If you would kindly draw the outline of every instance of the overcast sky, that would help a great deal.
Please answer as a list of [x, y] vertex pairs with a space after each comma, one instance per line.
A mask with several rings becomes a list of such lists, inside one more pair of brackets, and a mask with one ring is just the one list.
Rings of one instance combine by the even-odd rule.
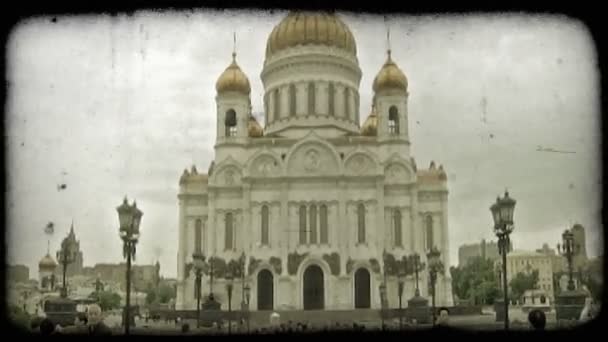
[[[212, 159], [215, 136], [215, 80], [231, 61], [234, 31], [237, 36], [237, 61], [251, 81], [253, 112], [263, 112], [261, 74], [267, 37], [286, 12], [141, 12], [131, 17], [81, 16], [30, 19], [15, 27], [8, 44], [7, 64], [9, 81], [7, 113], [8, 189], [8, 262], [28, 264], [31, 278], [37, 278], [37, 263], [48, 247], [43, 228], [51, 220], [56, 228], [50, 247], [55, 252], [73, 219], [86, 264], [123, 261], [116, 209], [125, 194], [135, 199], [143, 211], [142, 236], [138, 246], [137, 263], [151, 263], [160, 258], [162, 274], [175, 277], [177, 260], [178, 180], [184, 168], [196, 163], [198, 170], [207, 170]], [[432, 159], [445, 166], [449, 179], [449, 230], [451, 263], [456, 265], [458, 245], [493, 238], [489, 206], [506, 187], [516, 200], [514, 244], [517, 249], [538, 249], [545, 241], [554, 247], [566, 227], [578, 221], [586, 227], [588, 254], [597, 255], [602, 249], [599, 105], [599, 77], [595, 46], [584, 24], [565, 17], [510, 15], [477, 16], [389, 17], [392, 56], [408, 77], [411, 149], [419, 168], [427, 168]], [[354, 33], [362, 76], [360, 88], [362, 122], [370, 111], [373, 79], [386, 57], [386, 26], [382, 17], [341, 13], [341, 17]], [[540, 147], [576, 153], [537, 151]], [[66, 190], [56, 188], [65, 182]]]

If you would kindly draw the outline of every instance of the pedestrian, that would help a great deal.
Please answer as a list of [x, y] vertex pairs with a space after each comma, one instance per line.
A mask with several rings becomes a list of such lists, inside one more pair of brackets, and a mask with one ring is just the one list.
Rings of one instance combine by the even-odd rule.
[[436, 324], [444, 327], [449, 325], [449, 310], [445, 307], [441, 307], [439, 310], [439, 316], [436, 321]]
[[91, 335], [111, 335], [112, 333], [110, 328], [104, 323], [103, 318], [102, 311], [101, 307], [97, 304], [93, 304], [88, 307], [87, 313], [88, 329], [88, 333]]
[[52, 335], [55, 330], [55, 326], [52, 321], [48, 318], [44, 318], [41, 322], [39, 327], [41, 335]]
[[580, 316], [579, 321], [584, 322], [591, 320], [593, 318], [592, 307], [592, 300], [590, 297], [586, 297], [588, 298], [585, 298], [585, 305], [582, 311]]
[[528, 320], [531, 325], [533, 329], [541, 331], [545, 329], [546, 322], [546, 318], [545, 314], [542, 310], [537, 309], [530, 311], [530, 312], [528, 316]]

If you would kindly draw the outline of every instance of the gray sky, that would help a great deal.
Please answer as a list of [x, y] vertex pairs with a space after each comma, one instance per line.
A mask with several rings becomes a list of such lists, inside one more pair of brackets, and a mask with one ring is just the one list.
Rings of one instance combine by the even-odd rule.
[[[285, 13], [239, 12], [141, 12], [132, 17], [86, 16], [31, 19], [15, 27], [8, 45], [8, 77], [10, 82], [7, 112], [9, 262], [29, 265], [31, 277], [37, 277], [37, 263], [46, 251], [45, 223], [53, 221], [57, 227], [50, 248], [55, 251], [73, 219], [86, 264], [122, 261], [116, 209], [126, 193], [144, 211], [137, 263], [150, 263], [160, 257], [162, 274], [176, 276], [178, 179], [184, 168], [196, 163], [198, 170], [206, 170], [212, 158], [215, 135], [215, 80], [231, 61], [233, 30], [237, 35], [237, 61], [251, 81], [253, 112], [263, 112], [263, 88], [260, 79], [267, 37]], [[601, 253], [600, 197], [601, 193], [599, 107], [599, 82], [595, 46], [585, 26], [569, 18], [514, 15], [473, 16], [393, 17], [389, 19], [393, 57], [409, 78], [409, 117], [412, 152], [420, 168], [427, 168], [432, 159], [445, 166], [449, 179], [449, 217], [451, 262], [456, 265], [458, 245], [493, 238], [489, 206], [507, 186], [516, 201], [514, 243], [518, 249], [536, 249], [546, 242], [554, 246], [567, 226], [578, 221], [586, 227], [589, 255]], [[381, 16], [341, 14], [354, 35], [363, 76], [360, 88], [362, 122], [370, 111], [373, 78], [386, 58], [386, 27]], [[538, 146], [577, 153], [557, 153], [537, 151]], [[67, 183], [65, 191], [56, 190], [60, 183]]]

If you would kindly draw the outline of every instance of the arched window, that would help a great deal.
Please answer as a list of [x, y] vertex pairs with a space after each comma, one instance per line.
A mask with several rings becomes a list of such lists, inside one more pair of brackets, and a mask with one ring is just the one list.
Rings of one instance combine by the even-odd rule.
[[426, 238], [426, 246], [429, 251], [433, 246], [433, 220], [431, 215], [427, 215], [425, 220]]
[[229, 250], [233, 249], [234, 229], [233, 214], [231, 213], [226, 213], [225, 216], [225, 250]]
[[344, 89], [344, 109], [345, 113], [344, 114], [345, 118], [346, 118], [350, 120], [353, 114], [352, 112], [351, 114], [352, 109], [350, 107], [350, 89], [346, 87]]
[[307, 243], [306, 238], [306, 208], [303, 204], [299, 209], [299, 238], [299, 243], [301, 244], [305, 244]]
[[397, 107], [393, 106], [392, 105], [389, 109], [389, 122], [388, 120], [389, 128], [389, 133], [395, 135], [399, 134], [399, 118], [398, 111]]
[[280, 95], [279, 88], [278, 88], [276, 89], [275, 89], [273, 97], [274, 103], [274, 108], [273, 121], [276, 120], [278, 120], [280, 117]]
[[327, 206], [323, 203], [320, 207], [320, 243], [323, 244], [327, 244], [328, 242], [328, 225]]
[[196, 254], [201, 252], [202, 232], [202, 221], [198, 218], [195, 222], [195, 242], [194, 240], [195, 246], [195, 250]]
[[328, 109], [329, 113], [327, 113], [331, 116], [335, 116], [335, 91], [334, 84], [330, 82], [328, 88]]
[[233, 109], [229, 109], [225, 114], [225, 136], [229, 137], [231, 136], [235, 136], [237, 131], [237, 122], [236, 113]]
[[315, 86], [313, 82], [308, 83], [308, 114], [314, 114], [316, 113], [315, 104]]
[[268, 245], [269, 243], [269, 229], [268, 225], [269, 219], [269, 211], [268, 206], [264, 205], [263, 207], [262, 205], [261, 216], [261, 244], [264, 245]]
[[363, 204], [359, 204], [357, 208], [358, 228], [358, 243], [365, 243], [365, 208]]
[[290, 110], [290, 114], [291, 116], [295, 116], [296, 114], [296, 89], [294, 84], [291, 84], [289, 87], [289, 98]]
[[401, 215], [400, 210], [396, 209], [393, 216], [394, 222], [394, 232], [395, 246], [400, 247], [402, 247], [402, 236], [401, 219]]
[[317, 242], [317, 229], [316, 225], [317, 221], [317, 209], [315, 205], [310, 206], [310, 224], [310, 243], [312, 244], [316, 244]]

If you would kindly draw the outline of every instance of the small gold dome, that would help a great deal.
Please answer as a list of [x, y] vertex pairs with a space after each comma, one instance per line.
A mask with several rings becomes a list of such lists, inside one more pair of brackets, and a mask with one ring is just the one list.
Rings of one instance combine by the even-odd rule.
[[377, 134], [377, 117], [376, 113], [375, 108], [372, 108], [372, 110], [368, 117], [365, 121], [361, 128], [361, 134], [365, 136], [376, 136]]
[[335, 14], [308, 12], [290, 12], [272, 31], [267, 41], [266, 55], [266, 59], [281, 50], [299, 45], [322, 45], [340, 48], [356, 57], [356, 45], [355, 40], [348, 26], [341, 21]]
[[373, 84], [373, 89], [375, 93], [383, 89], [397, 89], [407, 91], [408, 83], [407, 79], [405, 75], [401, 70], [393, 61], [391, 58], [391, 53], [389, 49], [387, 60], [375, 78]]
[[246, 75], [245, 75], [237, 64], [235, 58], [237, 54], [233, 53], [233, 61], [219, 77], [216, 83], [216, 89], [218, 93], [229, 91], [235, 91], [243, 93], [249, 95], [251, 91], [250, 83]]
[[54, 260], [50, 255], [51, 254], [48, 254], [40, 260], [39, 264], [39, 268], [50, 269], [56, 268], [57, 264]]
[[251, 114], [248, 121], [248, 131], [249, 137], [255, 138], [262, 137], [263, 135], [263, 130], [261, 126], [257, 121]]

